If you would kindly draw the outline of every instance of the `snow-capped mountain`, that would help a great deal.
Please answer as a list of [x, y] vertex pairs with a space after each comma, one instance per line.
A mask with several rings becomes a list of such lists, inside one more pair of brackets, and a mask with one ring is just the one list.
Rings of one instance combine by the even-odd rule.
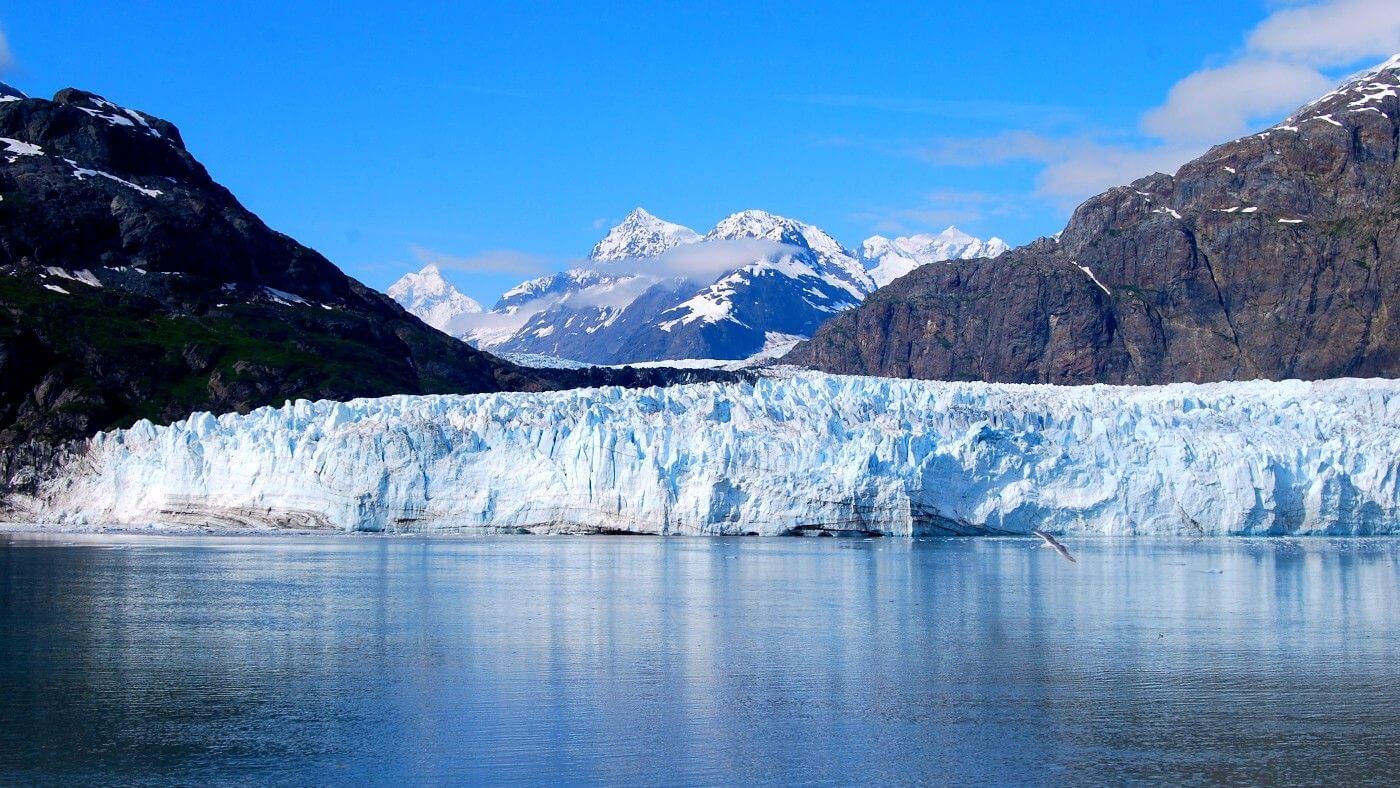
[[635, 346], [658, 358], [694, 358], [699, 353], [715, 358], [742, 358], [762, 350], [768, 333], [808, 336], [832, 314], [856, 305], [876, 287], [859, 261], [828, 234], [814, 226], [761, 211], [749, 210], [726, 217], [703, 239], [708, 243], [766, 241], [773, 245], [763, 254], [723, 275], [659, 315], [654, 330], [635, 340]]
[[1010, 246], [996, 236], [985, 241], [965, 233], [955, 227], [951, 226], [937, 234], [920, 234], [890, 238], [879, 235], [871, 236], [862, 243], [859, 255], [871, 277], [881, 287], [921, 266], [937, 262], [982, 258], [994, 258], [1009, 250]]
[[461, 533], [626, 531], [669, 534], [881, 533], [895, 535], [1028, 533], [1032, 529], [1103, 535], [1400, 534], [1400, 455], [1396, 451], [1400, 382], [1382, 379], [1079, 387], [914, 381], [806, 373], [783, 379], [645, 389], [595, 388], [552, 393], [385, 397], [344, 402], [308, 400], [217, 417], [205, 412], [160, 428], [144, 420], [127, 430], [98, 434], [38, 489], [23, 515], [37, 522], [255, 524]]
[[417, 272], [406, 274], [388, 288], [387, 294], [406, 309], [429, 325], [447, 333], [453, 333], [452, 329], [461, 315], [482, 313], [483, 307], [444, 279], [438, 266], [430, 263]]
[[592, 261], [615, 261], [628, 258], [653, 257], [681, 244], [691, 243], [701, 240], [701, 236], [692, 229], [657, 218], [641, 207], [637, 207], [595, 245], [589, 256]]
[[879, 256], [854, 253], [816, 226], [755, 209], [726, 216], [705, 236], [636, 208], [595, 246], [586, 264], [524, 282], [507, 291], [490, 311], [478, 314], [460, 313], [451, 318], [449, 332], [480, 348], [499, 353], [543, 355], [601, 364], [687, 359], [744, 359], [765, 351], [774, 336], [809, 337], [828, 317], [858, 304], [881, 283], [877, 276], [898, 267], [1003, 249], [1000, 239], [985, 242], [951, 228], [943, 234], [888, 241], [900, 254]]

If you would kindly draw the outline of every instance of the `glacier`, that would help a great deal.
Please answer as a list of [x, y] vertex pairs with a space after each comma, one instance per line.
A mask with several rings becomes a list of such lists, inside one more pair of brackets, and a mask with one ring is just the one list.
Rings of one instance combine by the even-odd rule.
[[390, 397], [347, 401], [299, 401], [242, 415], [198, 413], [166, 427], [143, 423], [99, 435], [17, 507], [25, 519], [43, 523], [317, 527], [364, 531], [713, 534], [1024, 534], [1037, 527], [1060, 533], [1116, 535], [1352, 535], [1400, 533], [1400, 380], [1342, 380], [1078, 387], [919, 381], [837, 376], [793, 371], [744, 383], [700, 384], [648, 389], [599, 388], [559, 392]]

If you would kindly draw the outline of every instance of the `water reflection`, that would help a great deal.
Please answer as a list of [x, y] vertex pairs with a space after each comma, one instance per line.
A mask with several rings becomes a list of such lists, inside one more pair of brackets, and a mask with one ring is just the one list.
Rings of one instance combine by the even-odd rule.
[[1393, 732], [1400, 720], [1399, 540], [1070, 541], [1077, 565], [1027, 540], [656, 539], [619, 537], [474, 539], [73, 537], [0, 537], [0, 777], [10, 779], [243, 779], [288, 781], [501, 780], [627, 782], [954, 781], [1026, 781], [1359, 779], [1400, 770]]

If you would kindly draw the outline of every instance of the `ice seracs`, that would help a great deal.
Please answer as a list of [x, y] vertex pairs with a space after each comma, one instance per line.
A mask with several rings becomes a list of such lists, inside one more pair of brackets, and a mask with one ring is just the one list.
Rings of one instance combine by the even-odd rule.
[[417, 272], [404, 275], [387, 289], [387, 294], [406, 309], [429, 325], [439, 330], [451, 333], [454, 325], [461, 316], [484, 311], [479, 303], [462, 293], [442, 276], [440, 268], [434, 264], [428, 264]]
[[640, 390], [605, 388], [548, 393], [394, 397], [346, 402], [298, 402], [241, 415], [197, 414], [164, 428], [141, 422], [129, 430], [101, 434], [42, 485], [20, 514], [38, 522], [316, 526], [377, 531], [516, 532], [629, 531], [666, 534], [782, 534], [821, 531], [902, 535], [934, 534], [1065, 533], [1136, 535], [1400, 533], [1400, 380], [1351, 380], [1072, 387], [914, 381], [801, 373], [747, 384], [704, 384]]

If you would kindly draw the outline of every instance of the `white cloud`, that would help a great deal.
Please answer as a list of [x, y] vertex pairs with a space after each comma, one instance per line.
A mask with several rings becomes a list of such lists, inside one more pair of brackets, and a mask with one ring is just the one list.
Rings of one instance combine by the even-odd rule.
[[[1070, 208], [1083, 199], [1112, 186], [1125, 184], [1155, 172], [1173, 173], [1179, 166], [1204, 150], [1206, 145], [1187, 142], [1146, 142], [1135, 145], [1120, 141], [1105, 141], [1091, 136], [1055, 137], [1019, 131], [979, 138], [942, 138], [903, 148], [905, 154], [933, 164], [968, 166], [1025, 161], [1044, 165], [1036, 177], [1034, 195]], [[1009, 200], [1002, 197], [999, 208], [1003, 215], [1014, 211]], [[964, 197], [962, 210], [972, 218], [972, 206]], [[943, 199], [943, 208], [957, 208], [953, 199]], [[955, 222], [959, 220], [948, 214], [940, 218]]]
[[661, 279], [682, 278], [701, 284], [708, 284], [721, 275], [753, 262], [774, 259], [797, 252], [792, 247], [776, 242], [763, 239], [721, 239], [679, 245], [656, 257], [644, 258], [631, 258], [596, 266], [598, 270], [612, 273], [627, 272], [641, 273]]
[[1249, 51], [1265, 56], [1307, 63], [1318, 67], [1347, 66], [1363, 58], [1383, 58], [1400, 51], [1400, 3], [1395, 0], [1332, 0], [1298, 7], [1284, 8], [1270, 15], [1249, 34], [1246, 45]]
[[9, 69], [14, 65], [14, 59], [13, 54], [3, 27], [0, 27], [0, 73]]
[[1204, 146], [1178, 145], [1151, 145], [1139, 148], [1089, 143], [1075, 149], [1069, 155], [1051, 162], [1036, 176], [1036, 194], [1056, 201], [1065, 207], [1071, 207], [1086, 198], [1114, 186], [1123, 185], [1156, 172], [1172, 174], [1183, 164], [1204, 151]]
[[1166, 103], [1143, 116], [1143, 131], [1165, 140], [1218, 140], [1243, 134], [1259, 122], [1274, 119], [1327, 91], [1336, 81], [1318, 70], [1346, 66], [1370, 59], [1380, 60], [1400, 51], [1400, 3], [1395, 0], [1327, 0], [1300, 5], [1295, 4], [1276, 9], [1247, 35], [1243, 54], [1223, 66], [1203, 68], [1178, 81], [1169, 92]]
[[579, 308], [597, 307], [619, 309], [626, 307], [661, 280], [651, 276], [637, 276], [610, 283], [594, 285], [566, 295], [560, 302], [572, 307]]
[[1170, 90], [1165, 103], [1145, 114], [1141, 123], [1143, 131], [1155, 137], [1170, 141], [1192, 140], [1217, 142], [1243, 135], [1262, 119], [1272, 120], [1330, 89], [1335, 82], [1312, 68], [1301, 64], [1262, 60], [1245, 60], [1220, 67], [1202, 69], [1177, 82]]
[[869, 224], [872, 231], [880, 233], [909, 234], [926, 231], [938, 231], [949, 225], [964, 225], [1021, 213], [1023, 209], [1022, 200], [1015, 196], [975, 191], [945, 190], [927, 193], [921, 202], [911, 207], [867, 210], [851, 215], [851, 219]]
[[1214, 144], [1236, 137], [1283, 117], [1289, 111], [1327, 92], [1337, 80], [1321, 71], [1384, 59], [1400, 50], [1400, 0], [1325, 0], [1281, 5], [1245, 36], [1244, 47], [1226, 62], [1197, 70], [1173, 84], [1162, 104], [1143, 113], [1136, 131], [1109, 137], [1083, 134], [1054, 136], [1025, 131], [1012, 131], [985, 137], [936, 139], [913, 144], [879, 146], [891, 152], [939, 165], [980, 166], [1026, 160], [1043, 165], [1036, 176], [1034, 195], [1070, 206], [1110, 186], [1124, 184], [1154, 172], [1170, 173]]
[[423, 263], [437, 265], [440, 269], [481, 273], [504, 273], [531, 276], [552, 270], [551, 260], [547, 257], [523, 252], [506, 250], [489, 250], [467, 257], [452, 256], [419, 246], [410, 246], [411, 253]]

